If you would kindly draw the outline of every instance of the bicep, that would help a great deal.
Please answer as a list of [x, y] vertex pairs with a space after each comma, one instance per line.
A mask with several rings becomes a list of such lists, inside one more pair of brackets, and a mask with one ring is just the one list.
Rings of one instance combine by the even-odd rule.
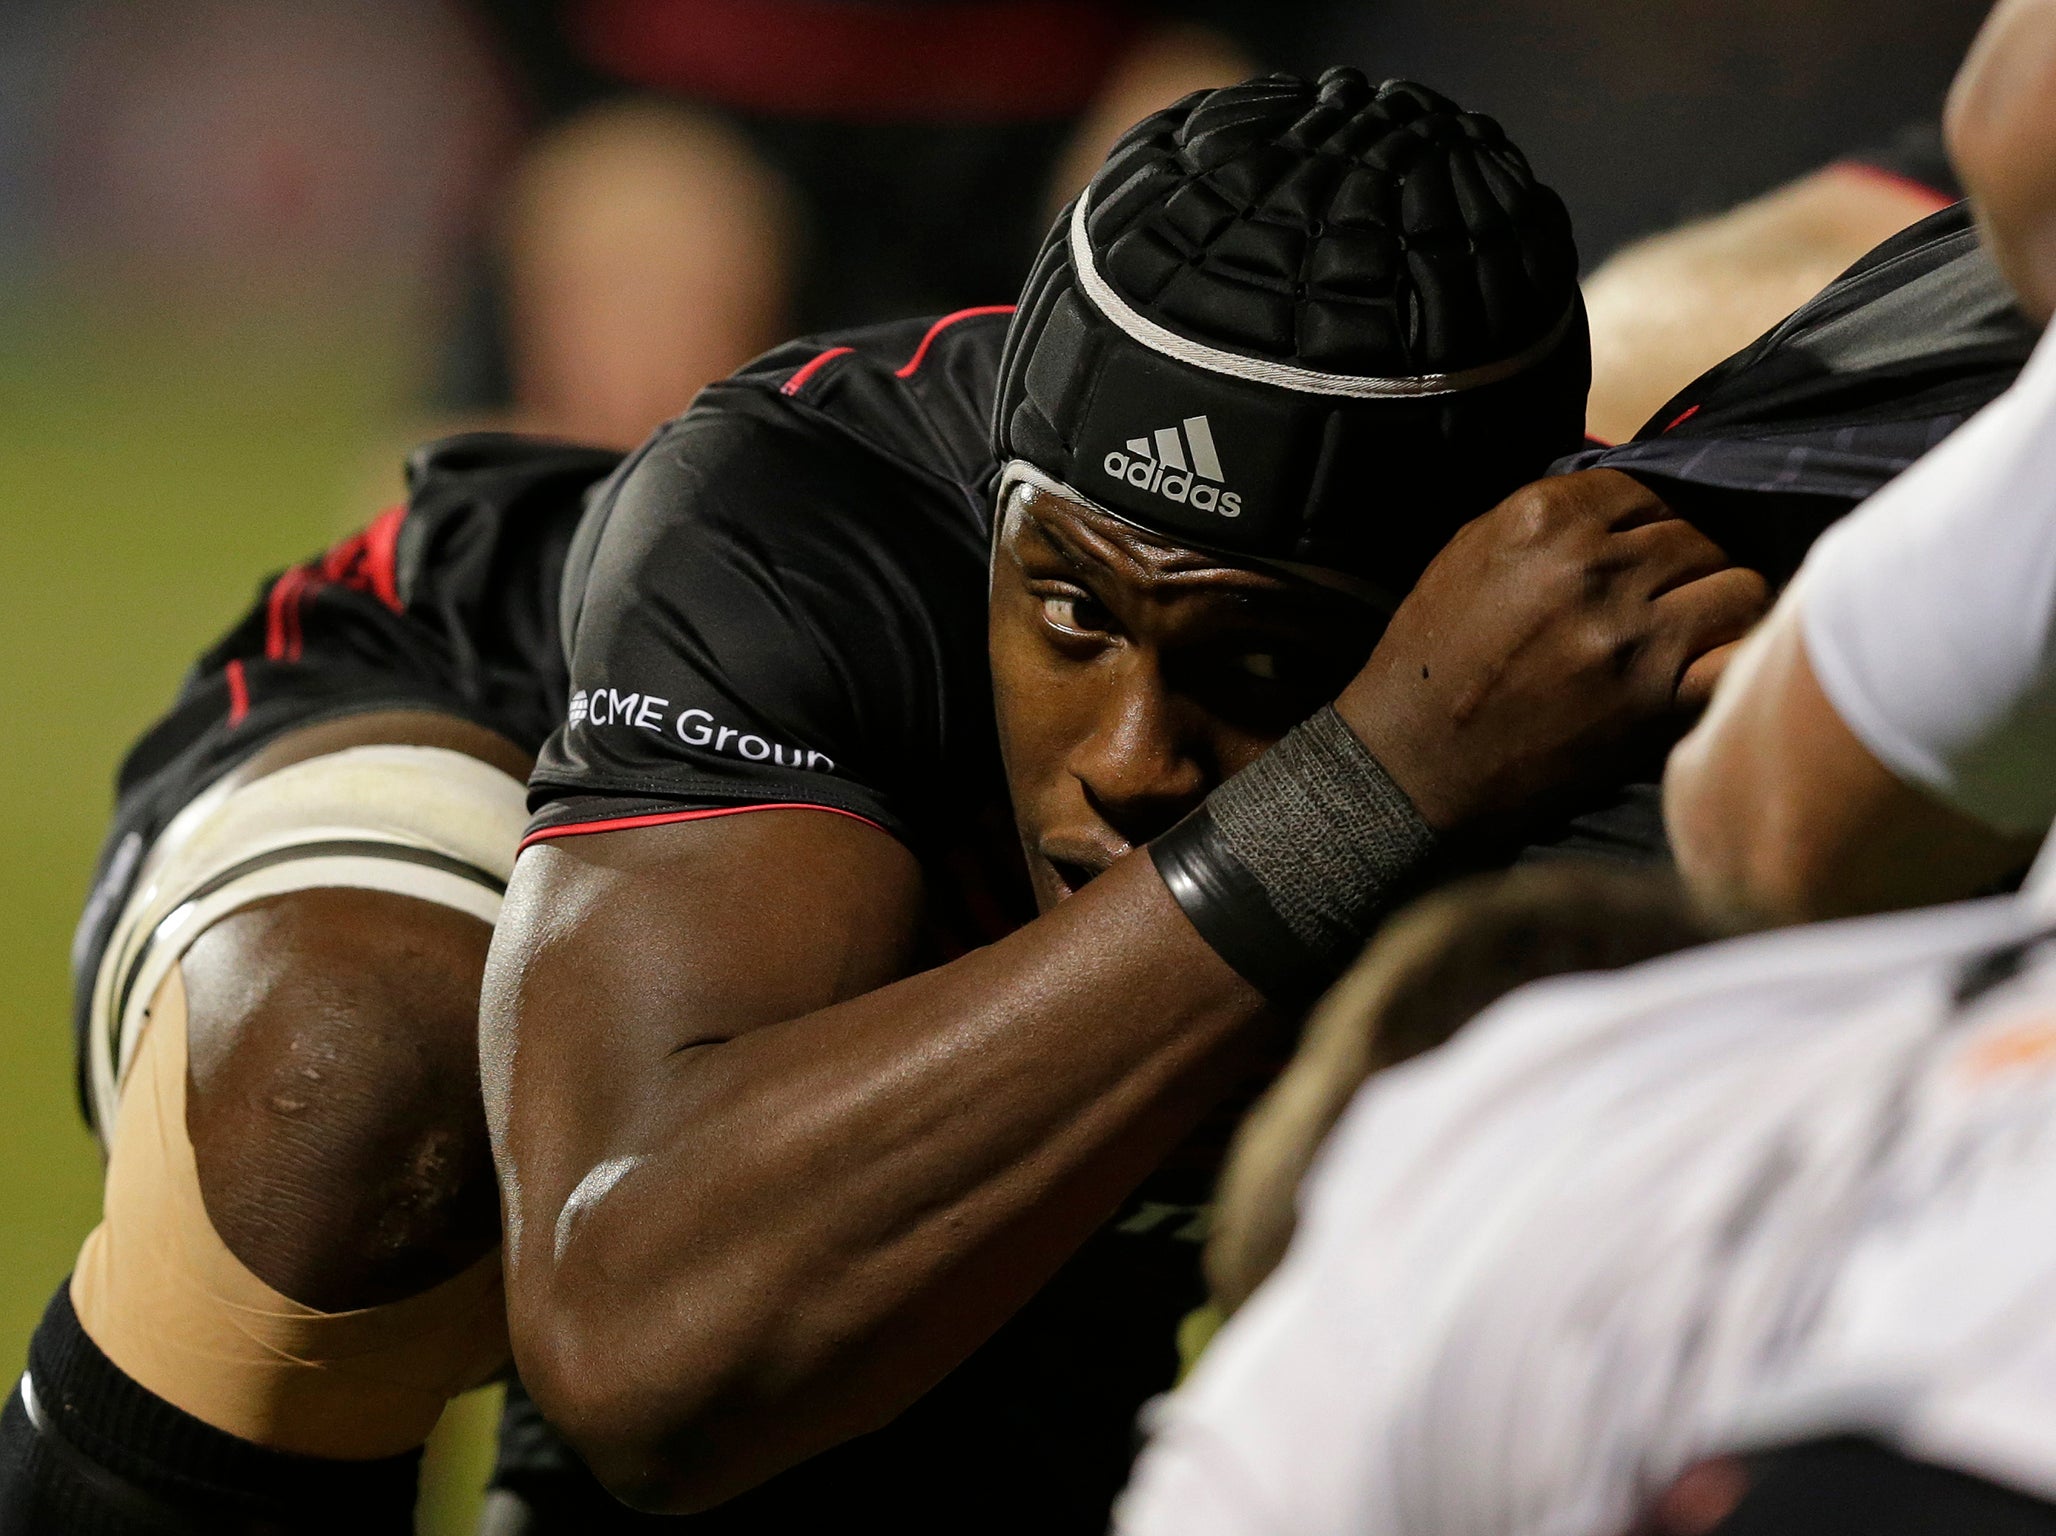
[[924, 898], [919, 866], [901, 843], [859, 818], [813, 809], [775, 809], [565, 839], [532, 847], [516, 864], [483, 992], [481, 1047], [488, 1113], [508, 1189], [511, 1218], [557, 1211], [575, 1184], [608, 1159], [631, 1156], [656, 1127], [668, 1062], [690, 1049], [803, 1015], [880, 987], [912, 968]]
[[1821, 685], [1809, 656], [1798, 602], [1787, 600], [1766, 622], [1720, 687], [1708, 715], [1675, 751], [1664, 778], [1665, 819], [1681, 872], [1702, 905], [1745, 925], [1799, 921], [1916, 905], [1971, 895], [2019, 867], [2032, 852], [2032, 840], [2007, 835], [1952, 809], [1895, 774], [1850, 727]]

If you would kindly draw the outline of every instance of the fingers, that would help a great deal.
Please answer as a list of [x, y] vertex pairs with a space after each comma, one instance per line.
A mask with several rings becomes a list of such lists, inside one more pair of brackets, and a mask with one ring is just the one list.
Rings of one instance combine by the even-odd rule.
[[1733, 563], [1726, 551], [1691, 524], [1667, 513], [1659, 520], [1647, 522], [1609, 536], [1606, 553], [1607, 562], [1625, 575], [1632, 574], [1629, 589], [1646, 601], [1654, 601], [1687, 584], [1729, 568]]
[[1738, 639], [1729, 641], [1701, 654], [1686, 667], [1675, 690], [1676, 701], [1682, 710], [1694, 713], [1703, 711], [1710, 702], [1714, 689], [1743, 642]]
[[1669, 644], [1673, 646], [1672, 697], [1681, 708], [1702, 709], [1734, 647], [1762, 617], [1770, 605], [1769, 585], [1758, 572], [1730, 566], [1672, 589], [1653, 604]]
[[1621, 532], [1674, 516], [1662, 500], [1642, 483], [1615, 469], [1595, 469], [1544, 479], [1516, 493], [1509, 501], [1538, 497], [1552, 505], [1563, 516], [1587, 521], [1609, 532]]

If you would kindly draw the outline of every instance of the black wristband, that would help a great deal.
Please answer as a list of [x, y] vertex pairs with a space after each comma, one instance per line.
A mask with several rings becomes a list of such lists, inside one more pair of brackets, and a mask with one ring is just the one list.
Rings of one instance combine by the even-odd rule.
[[1283, 1004], [1309, 1003], [1321, 990], [1318, 961], [1278, 916], [1261, 884], [1220, 835], [1206, 803], [1147, 845], [1152, 862], [1173, 898], [1201, 936], [1229, 966], [1271, 1000]]
[[1154, 863], [1171, 894], [1202, 936], [1231, 967], [1279, 1004], [1310, 1002], [1346, 967], [1392, 905], [1412, 890], [1437, 841], [1411, 802], [1330, 707], [1298, 726], [1255, 763], [1216, 788], [1202, 807], [1150, 845]]

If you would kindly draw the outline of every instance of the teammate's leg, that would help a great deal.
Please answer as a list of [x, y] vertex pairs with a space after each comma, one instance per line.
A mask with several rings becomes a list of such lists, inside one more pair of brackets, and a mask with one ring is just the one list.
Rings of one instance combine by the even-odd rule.
[[[171, 853], [154, 873], [159, 905], [107, 959], [152, 992], [129, 1031], [118, 1109], [101, 1113], [110, 1156], [105, 1217], [33, 1339], [29, 1369], [0, 1422], [0, 1532], [410, 1530], [417, 1451], [447, 1397], [491, 1373], [505, 1353], [497, 1261], [498, 1214], [477, 1084], [475, 1007], [496, 896], [463, 897], [494, 877], [476, 864], [511, 863], [524, 759], [512, 746], [463, 721], [412, 714], [355, 717], [290, 734], [243, 768], [191, 846]], [[419, 803], [353, 812], [353, 795], [406, 799], [407, 774], [421, 774]], [[229, 903], [194, 935], [179, 933], [180, 913], [210, 916], [208, 902]], [[490, 812], [460, 803], [483, 784]], [[148, 905], [153, 877], [147, 872], [134, 902]], [[436, 820], [473, 823], [439, 837]], [[177, 953], [153, 964], [152, 943]], [[409, 842], [409, 815], [428, 829]]]

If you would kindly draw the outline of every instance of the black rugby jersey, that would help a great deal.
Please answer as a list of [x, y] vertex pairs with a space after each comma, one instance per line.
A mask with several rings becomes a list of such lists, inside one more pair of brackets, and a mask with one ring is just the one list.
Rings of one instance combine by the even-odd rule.
[[987, 426], [1009, 309], [997, 308], [864, 330], [834, 345], [794, 343], [703, 392], [692, 410], [660, 430], [595, 494], [567, 561], [561, 623], [570, 684], [563, 725], [547, 743], [531, 781], [537, 838], [767, 804], [805, 804], [864, 817], [925, 854], [953, 843], [958, 825], [993, 803], [1000, 782], [984, 640], [993, 474]]
[[1957, 202], [1878, 245], [1815, 297], [1756, 341], [1701, 376], [1668, 401], [1628, 443], [1576, 455], [1558, 469], [1610, 466], [1643, 478], [1743, 562], [1779, 580], [1789, 575], [1824, 526], [1929, 450], [2013, 381], [2039, 337], [1979, 242], [1968, 204]]

